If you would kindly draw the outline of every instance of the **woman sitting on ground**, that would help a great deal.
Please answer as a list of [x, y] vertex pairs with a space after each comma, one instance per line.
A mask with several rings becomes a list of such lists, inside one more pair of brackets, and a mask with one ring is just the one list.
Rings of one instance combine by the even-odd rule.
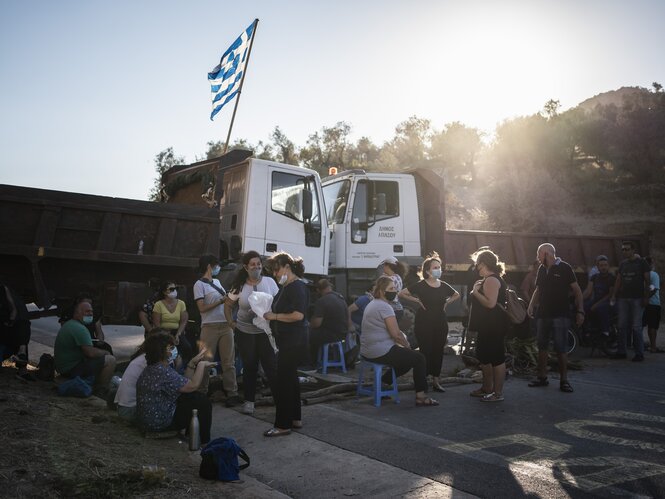
[[177, 287], [173, 281], [165, 281], [160, 290], [160, 299], [154, 305], [152, 313], [152, 319], [153, 327], [165, 329], [174, 337], [174, 343], [177, 347], [182, 362], [175, 363], [177, 368], [187, 363], [193, 354], [193, 350], [185, 335], [185, 330], [188, 319], [188, 314], [184, 301], [178, 299]]
[[[397, 293], [394, 283], [390, 277], [382, 276], [376, 282], [373, 295], [374, 299], [367, 306], [363, 317], [360, 354], [369, 361], [387, 365], [393, 367], [398, 377], [413, 369], [413, 377], [416, 393], [415, 406], [433, 406], [440, 405], [437, 401], [427, 396], [426, 361], [422, 354], [411, 349], [406, 337], [399, 329], [393, 308], [391, 305]], [[383, 382], [387, 384], [392, 383], [392, 374], [389, 370], [383, 377]]]
[[146, 431], [182, 430], [187, 428], [192, 416], [192, 410], [197, 408], [200, 427], [200, 440], [202, 444], [209, 443], [212, 412], [212, 406], [206, 395], [198, 390], [206, 370], [215, 364], [207, 361], [198, 361], [196, 365], [190, 364], [191, 379], [181, 375], [169, 367], [170, 352], [174, 349], [174, 340], [171, 335], [159, 333], [149, 337], [144, 344], [146, 361], [147, 365], [139, 377], [136, 386], [136, 415], [139, 426]]
[[[130, 423], [134, 423], [136, 419], [137, 391], [137, 381], [147, 365], [145, 350], [145, 340], [132, 356], [130, 362], [124, 372], [114, 398], [114, 402], [117, 406], [118, 417]], [[194, 373], [193, 367], [201, 360], [206, 352], [203, 348], [190, 362], [187, 370], [184, 376], [191, 378]], [[168, 331], [160, 328], [154, 328], [147, 333], [146, 338], [156, 334], [168, 334]], [[178, 352], [175, 349], [172, 353]], [[170, 361], [175, 360], [170, 357]]]

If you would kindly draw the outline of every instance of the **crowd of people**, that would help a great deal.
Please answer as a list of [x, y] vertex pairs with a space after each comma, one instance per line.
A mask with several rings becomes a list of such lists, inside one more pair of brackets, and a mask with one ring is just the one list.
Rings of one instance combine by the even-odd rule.
[[[387, 257], [379, 266], [378, 278], [349, 303], [326, 278], [314, 284], [318, 297], [311, 307], [303, 260], [282, 252], [271, 256], [264, 264], [259, 253], [250, 250], [241, 257], [241, 265], [227, 290], [219, 282], [220, 262], [211, 254], [199, 258], [199, 277], [193, 284], [193, 298], [201, 318], [199, 341], [186, 334], [189, 315], [176, 282], [165, 280], [138, 313], [146, 338], [126, 367], [112, 400], [121, 418], [147, 431], [186, 430], [193, 408], [198, 411], [201, 443], [209, 442], [213, 408], [208, 394], [211, 367], [219, 371], [227, 406], [242, 404], [241, 412], [253, 415], [259, 381], [265, 379], [275, 402], [274, 426], [264, 433], [266, 437], [284, 436], [303, 426], [298, 369], [317, 367], [323, 344], [356, 338], [362, 358], [392, 367], [398, 377], [412, 371], [416, 407], [430, 407], [440, 405], [429, 393], [445, 391], [440, 379], [448, 329], [447, 306], [461, 297], [457, 290], [442, 280], [443, 259], [435, 252], [426, 256], [414, 283], [404, 286], [408, 268], [394, 257]], [[660, 319], [659, 278], [650, 260], [638, 256], [631, 241], [622, 243], [623, 258], [614, 277], [607, 256], [599, 255], [583, 292], [571, 266], [556, 256], [555, 246], [546, 242], [538, 247], [536, 262], [519, 289], [528, 306], [526, 312], [533, 327], [538, 349], [538, 374], [529, 387], [546, 387], [549, 383], [547, 369], [550, 341], [557, 355], [560, 391], [574, 392], [567, 375], [567, 334], [571, 325], [591, 324], [603, 335], [608, 335], [615, 313], [618, 317], [618, 335], [615, 359], [626, 359], [628, 345], [633, 344], [635, 362], [644, 361], [643, 326], [648, 328], [649, 352], [662, 352], [655, 343]], [[469, 329], [477, 333], [475, 352], [483, 375], [481, 386], [469, 394], [485, 402], [503, 402], [506, 371], [505, 337], [512, 326], [505, 309], [509, 287], [505, 280], [505, 266], [495, 252], [485, 246], [471, 255], [474, 283], [469, 287]], [[117, 365], [112, 348], [105, 340], [102, 326], [89, 296], [81, 295], [63, 316], [54, 349], [55, 367], [62, 377], [86, 379], [104, 397]], [[24, 303], [6, 286], [0, 284], [1, 352], [3, 360], [14, 354], [20, 377], [25, 379], [30, 328]], [[400, 328], [405, 303], [415, 311], [413, 343]], [[267, 297], [270, 307], [258, 313], [253, 296]], [[242, 398], [238, 391], [237, 357], [242, 364]], [[392, 371], [387, 370], [382, 381], [392, 383]]]

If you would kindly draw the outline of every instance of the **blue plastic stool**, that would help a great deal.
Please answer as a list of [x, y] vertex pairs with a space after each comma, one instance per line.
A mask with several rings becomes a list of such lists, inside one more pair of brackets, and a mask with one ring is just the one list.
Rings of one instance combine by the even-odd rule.
[[[357, 391], [357, 395], [370, 395], [374, 397], [374, 405], [380, 408], [382, 396], [393, 396], [395, 403], [399, 404], [399, 394], [396, 374], [394, 369], [390, 366], [374, 362], [361, 358], [358, 381]], [[392, 388], [388, 390], [383, 390], [381, 386], [381, 380], [384, 369], [390, 369], [392, 373]], [[363, 386], [364, 382], [364, 373], [365, 369], [373, 369], [374, 373], [374, 381], [372, 386], [368, 387]]]
[[[343, 372], [346, 373], [347, 371], [345, 362], [344, 353], [343, 341], [338, 341], [336, 342], [326, 343], [322, 345], [321, 352], [321, 357], [322, 373], [327, 374], [328, 367], [341, 367]], [[329, 348], [332, 344], [333, 347], [337, 345], [338, 351], [339, 360], [329, 360]]]

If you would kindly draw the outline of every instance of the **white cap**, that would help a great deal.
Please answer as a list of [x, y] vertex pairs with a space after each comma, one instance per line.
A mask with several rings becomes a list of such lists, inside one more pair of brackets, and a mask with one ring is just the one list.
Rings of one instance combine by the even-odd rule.
[[393, 265], [398, 263], [398, 261], [395, 257], [391, 256], [384, 259], [381, 263], [381, 265], [388, 264], [393, 264]]

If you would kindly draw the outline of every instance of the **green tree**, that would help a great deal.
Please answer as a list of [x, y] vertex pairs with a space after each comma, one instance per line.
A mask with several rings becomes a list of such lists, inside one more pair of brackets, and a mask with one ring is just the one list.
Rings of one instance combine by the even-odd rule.
[[149, 201], [165, 202], [168, 198], [164, 192], [163, 174], [173, 166], [183, 164], [185, 160], [185, 158], [181, 156], [177, 156], [174, 152], [172, 147], [169, 147], [156, 155], [154, 159], [155, 168], [157, 175], [154, 181], [154, 184], [149, 193]]
[[336, 167], [342, 170], [347, 169], [349, 164], [348, 152], [350, 145], [348, 138], [351, 131], [351, 126], [345, 122], [339, 122], [332, 127], [323, 127], [320, 132], [316, 132], [309, 137], [305, 146], [300, 151], [300, 157], [302, 164], [308, 168], [316, 170], [322, 176], [327, 176], [330, 167]]
[[275, 160], [285, 164], [298, 165], [299, 159], [296, 146], [282, 131], [279, 126], [276, 126], [271, 135], [271, 139], [276, 151], [275, 156]]
[[468, 127], [460, 122], [455, 122], [445, 125], [443, 131], [433, 134], [431, 140], [430, 157], [434, 163], [442, 166], [447, 173], [449, 179], [467, 178], [474, 182], [477, 178], [476, 161], [482, 147], [481, 133], [477, 129]]
[[411, 116], [411, 117], [397, 125], [395, 129], [395, 135], [393, 139], [384, 145], [384, 150], [394, 157], [394, 162], [399, 170], [421, 167], [432, 167], [429, 158], [429, 150], [432, 133], [430, 120]]

